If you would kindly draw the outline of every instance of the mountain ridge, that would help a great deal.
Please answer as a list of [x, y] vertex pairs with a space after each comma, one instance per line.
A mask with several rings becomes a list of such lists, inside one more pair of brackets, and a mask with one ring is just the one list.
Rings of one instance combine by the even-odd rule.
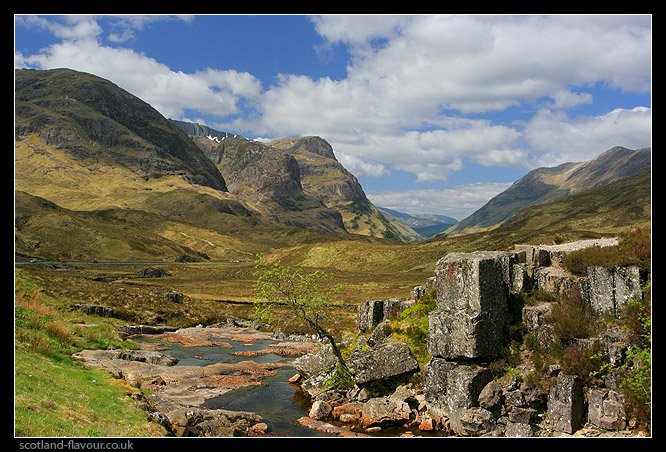
[[651, 165], [651, 148], [643, 148], [634, 150], [617, 146], [606, 151], [590, 161], [562, 164], [555, 167], [543, 167], [531, 171], [504, 191], [494, 197], [470, 216], [464, 219], [446, 232], [450, 234], [467, 233], [491, 229], [512, 217], [524, 208], [559, 199], [594, 188], [599, 188], [619, 180], [636, 175]]

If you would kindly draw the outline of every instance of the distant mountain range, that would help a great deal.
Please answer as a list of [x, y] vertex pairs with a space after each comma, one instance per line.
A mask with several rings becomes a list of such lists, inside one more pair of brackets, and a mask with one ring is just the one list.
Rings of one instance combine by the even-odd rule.
[[[168, 120], [151, 106], [112, 83], [96, 76], [67, 69], [42, 71], [23, 69], [15, 70], [15, 252], [28, 257], [83, 260], [94, 259], [234, 260], [287, 247], [296, 247], [345, 240], [353, 244], [344, 249], [356, 250], [358, 243], [413, 241], [437, 235], [422, 246], [436, 247], [445, 234], [487, 246], [536, 239], [555, 232], [573, 238], [617, 231], [632, 225], [650, 225], [651, 178], [651, 149], [613, 148], [589, 162], [571, 163], [532, 171], [462, 222], [441, 215], [412, 215], [373, 206], [356, 178], [339, 163], [330, 144], [320, 137], [289, 137], [267, 142], [259, 142], [197, 124]], [[307, 257], [343, 256], [338, 248], [322, 246]]]
[[633, 150], [622, 147], [613, 147], [591, 161], [574, 163], [566, 163], [556, 167], [535, 169], [493, 198], [482, 207], [447, 231], [448, 234], [468, 233], [493, 229], [520, 212], [525, 208], [561, 199], [590, 190], [603, 187], [623, 179], [637, 175], [651, 166], [651, 148]]
[[391, 209], [379, 207], [379, 209], [391, 222], [400, 224], [414, 232], [414, 234], [409, 234], [408, 230], [404, 234], [408, 236], [411, 240], [420, 240], [429, 238], [448, 229], [459, 221], [454, 218], [436, 214], [409, 214]]

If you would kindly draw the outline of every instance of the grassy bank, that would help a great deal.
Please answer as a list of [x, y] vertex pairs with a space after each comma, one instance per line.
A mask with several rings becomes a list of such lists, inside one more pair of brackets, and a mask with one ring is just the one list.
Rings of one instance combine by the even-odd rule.
[[15, 435], [20, 436], [163, 436], [165, 432], [161, 426], [147, 421], [146, 412], [140, 409], [128, 395], [139, 391], [128, 386], [121, 380], [113, 380], [108, 373], [94, 369], [86, 369], [80, 364], [71, 360], [70, 355], [85, 348], [132, 348], [133, 343], [121, 340], [113, 327], [117, 320], [87, 316], [66, 310], [73, 300], [51, 294], [40, 287], [39, 281], [32, 278], [21, 270], [17, 270], [15, 279], [16, 321], [15, 350]]

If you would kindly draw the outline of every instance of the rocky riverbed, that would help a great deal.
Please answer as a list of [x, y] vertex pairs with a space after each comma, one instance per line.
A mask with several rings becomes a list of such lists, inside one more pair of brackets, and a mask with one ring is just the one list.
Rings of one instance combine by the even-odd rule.
[[[153, 420], [163, 425], [174, 436], [317, 436], [318, 432], [299, 425], [297, 419], [307, 413], [310, 403], [298, 386], [289, 384], [287, 380], [294, 372], [287, 358], [317, 351], [318, 344], [300, 341], [275, 341], [270, 334], [252, 329], [223, 326], [207, 328], [185, 328], [156, 335], [132, 336], [140, 345], [140, 350], [84, 350], [72, 356], [86, 365], [105, 369], [117, 378], [124, 378], [130, 385], [149, 391], [149, 396], [139, 396], [142, 406]], [[262, 411], [271, 415], [278, 414], [278, 418], [264, 419]], [[273, 398], [267, 399], [265, 395], [273, 391]], [[248, 403], [248, 398], [255, 400], [260, 403]], [[256, 395], [247, 389], [260, 391]], [[278, 406], [270, 407], [271, 401]], [[240, 405], [233, 400], [241, 401]]]

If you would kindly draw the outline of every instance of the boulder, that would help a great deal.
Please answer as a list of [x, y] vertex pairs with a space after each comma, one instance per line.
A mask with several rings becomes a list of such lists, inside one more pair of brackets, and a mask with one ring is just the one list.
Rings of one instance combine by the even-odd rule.
[[332, 411], [331, 405], [324, 401], [318, 400], [313, 403], [308, 415], [311, 419], [321, 420], [329, 416]]
[[418, 370], [418, 363], [405, 343], [399, 342], [386, 342], [376, 346], [370, 350], [360, 353], [354, 353], [347, 361], [347, 365], [355, 383], [360, 386], [374, 381], [387, 379], [405, 374], [410, 374]]
[[324, 344], [316, 355], [311, 354], [307, 354], [295, 359], [292, 364], [296, 371], [303, 377], [307, 379], [317, 375], [326, 370], [332, 367], [337, 363], [337, 359], [330, 344]]
[[426, 367], [424, 381], [425, 394], [430, 413], [435, 417], [448, 417], [451, 429], [459, 434], [466, 434], [461, 422], [465, 409], [479, 407], [479, 394], [492, 379], [492, 374], [489, 369], [478, 366], [472, 366], [444, 360], [440, 358], [432, 358]]
[[144, 278], [158, 278], [167, 275], [167, 271], [163, 268], [157, 267], [148, 267], [141, 269], [139, 273], [139, 277]]
[[552, 427], [554, 431], [572, 434], [581, 426], [584, 418], [584, 403], [583, 384], [577, 377], [559, 374], [554, 385], [551, 389], [548, 399], [548, 412], [550, 416]]
[[494, 417], [489, 411], [482, 408], [463, 409], [463, 413], [459, 420], [463, 431], [458, 431], [457, 433], [467, 436], [480, 436], [491, 432], [495, 427]]
[[512, 264], [510, 292], [510, 294], [516, 294], [524, 292], [531, 290], [531, 279], [526, 269], [522, 266], [518, 264]]
[[357, 327], [359, 331], [364, 332], [371, 330], [383, 320], [384, 314], [384, 306], [382, 300], [368, 300], [357, 307]]
[[498, 414], [502, 404], [502, 396], [503, 396], [501, 387], [493, 381], [491, 381], [484, 387], [480, 393], [478, 398], [480, 407], [485, 409], [491, 412], [496, 415]]
[[621, 393], [608, 389], [597, 388], [590, 389], [588, 398], [589, 402], [588, 417], [590, 423], [600, 428], [608, 430], [622, 430], [627, 427], [626, 414], [624, 408], [624, 398]]
[[173, 327], [161, 325], [162, 326], [142, 325], [122, 325], [116, 327], [119, 332], [123, 334], [129, 335], [140, 334], [162, 334], [166, 332], [174, 332], [178, 330], [178, 327]]
[[514, 423], [527, 424], [531, 424], [537, 420], [537, 411], [532, 408], [524, 408], [514, 407], [509, 413], [509, 421]]
[[545, 324], [545, 320], [552, 310], [552, 303], [541, 303], [533, 306], [524, 306], [522, 310], [522, 318], [523, 322], [527, 327], [528, 331], [533, 332], [542, 325]]
[[71, 308], [80, 311], [88, 315], [92, 315], [102, 317], [115, 317], [116, 313], [114, 309], [107, 307], [98, 305], [84, 304], [72, 304]]
[[628, 343], [629, 339], [627, 334], [617, 327], [612, 327], [603, 332], [599, 337], [599, 338], [604, 350], [608, 356], [610, 366], [614, 368], [620, 367], [624, 364], [628, 347]]
[[343, 422], [350, 423], [354, 423], [360, 421], [362, 414], [363, 403], [357, 402], [348, 403], [334, 407], [331, 414], [333, 418], [337, 419]]
[[471, 358], [492, 358], [498, 356], [502, 346], [503, 332], [507, 317], [507, 299], [508, 287], [504, 279], [503, 261], [509, 259], [492, 252], [477, 252], [473, 253], [452, 253], [439, 260], [436, 267], [437, 287], [437, 309], [429, 314], [429, 351], [432, 356], [450, 359]]
[[519, 263], [523, 263], [530, 267], [541, 267], [547, 266], [551, 265], [549, 253], [545, 250], [543, 250], [538, 246], [526, 244], [519, 244], [514, 246], [514, 252], [516, 255]]
[[262, 422], [255, 424], [250, 428], [250, 432], [256, 434], [264, 434], [268, 432], [269, 428], [267, 424]]
[[620, 317], [627, 302], [633, 298], [641, 299], [642, 295], [639, 267], [633, 266], [631, 267], [616, 267], [613, 274], [614, 290], [615, 316]]
[[129, 361], [135, 361], [166, 366], [173, 366], [177, 364], [179, 360], [173, 356], [153, 351], [139, 350], [123, 350], [118, 352], [117, 358]]
[[510, 422], [506, 424], [505, 437], [530, 437], [534, 436], [534, 432], [532, 426], [528, 424], [522, 423], [518, 423]]
[[523, 394], [521, 390], [517, 389], [512, 391], [507, 391], [504, 393], [505, 399], [509, 407], [526, 407], [527, 405]]
[[522, 382], [520, 386], [520, 390], [523, 395], [523, 398], [527, 406], [532, 408], [539, 409], [543, 406], [545, 397], [545, 395], [540, 392], [536, 386], [528, 382]]
[[598, 313], [610, 313], [615, 316], [615, 307], [613, 281], [613, 272], [611, 268], [598, 267], [589, 267], [587, 270], [589, 285], [589, 297], [592, 308]]
[[551, 266], [537, 269], [535, 275], [536, 288], [556, 296], [570, 296], [577, 292], [582, 296], [584, 300], [588, 300], [588, 292], [587, 279], [574, 276], [563, 268]]
[[369, 346], [373, 347], [385, 341], [390, 335], [392, 331], [388, 320], [384, 320], [376, 326], [371, 335], [368, 339], [367, 342]]
[[164, 298], [169, 301], [177, 303], [181, 303], [184, 299], [184, 295], [181, 293], [174, 291], [169, 291], [164, 294]]
[[366, 427], [391, 422], [403, 422], [409, 420], [412, 413], [408, 404], [390, 397], [372, 398], [363, 404], [361, 422]]
[[388, 300], [383, 300], [383, 319], [381, 320], [397, 319], [404, 310], [416, 302], [413, 300], [404, 300], [390, 299]]

